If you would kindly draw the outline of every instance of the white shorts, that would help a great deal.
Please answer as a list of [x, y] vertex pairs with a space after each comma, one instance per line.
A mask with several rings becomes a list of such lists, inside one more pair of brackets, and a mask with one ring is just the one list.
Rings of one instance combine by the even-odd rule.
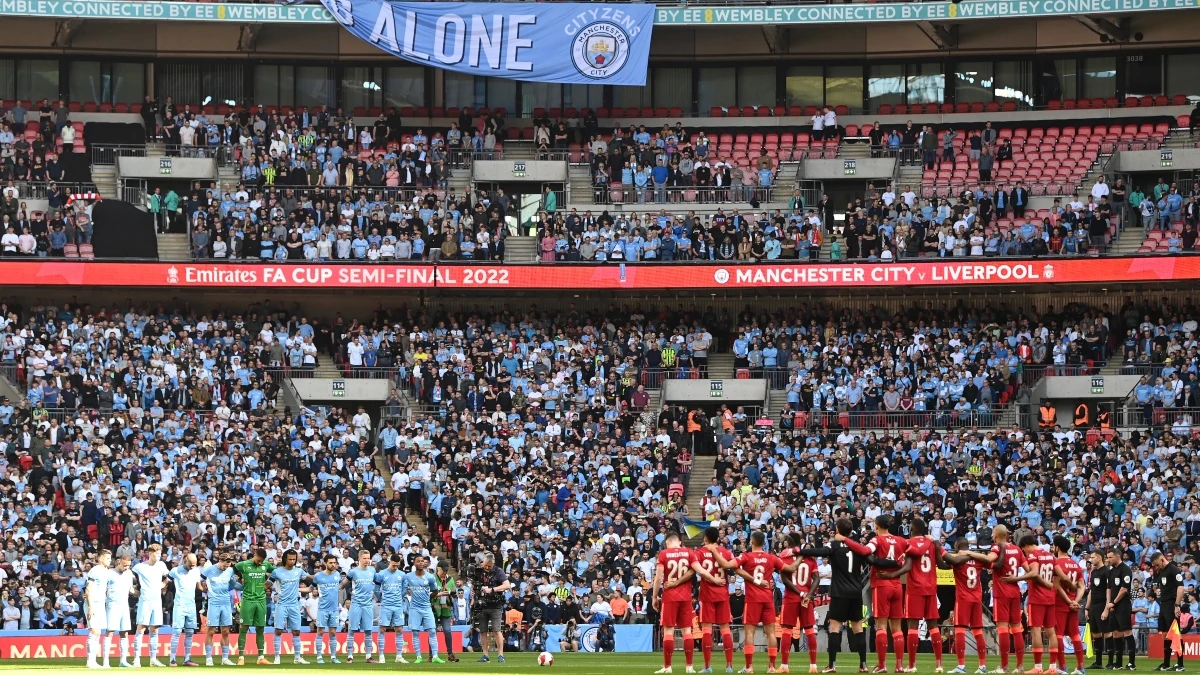
[[115, 607], [109, 609], [107, 613], [107, 630], [114, 633], [119, 632], [128, 632], [132, 630], [130, 614], [127, 606], [124, 608]]
[[140, 626], [148, 626], [159, 627], [163, 625], [163, 609], [161, 604], [153, 605], [144, 605], [138, 604], [136, 622]]
[[103, 608], [96, 608], [88, 607], [86, 615], [87, 627], [92, 633], [107, 631], [108, 627], [107, 615]]

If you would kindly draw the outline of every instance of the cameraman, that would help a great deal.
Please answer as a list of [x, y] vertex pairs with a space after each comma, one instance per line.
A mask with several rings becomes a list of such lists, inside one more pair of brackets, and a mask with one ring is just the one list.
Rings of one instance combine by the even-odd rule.
[[615, 629], [613, 620], [605, 620], [600, 626], [598, 630], [597, 641], [597, 652], [615, 652]]
[[580, 648], [580, 632], [574, 619], [570, 619], [563, 629], [561, 635], [559, 642], [561, 652], [578, 652]]
[[529, 651], [536, 652], [546, 651], [546, 643], [548, 636], [548, 632], [541, 620], [535, 620], [528, 630], [527, 643]]
[[504, 663], [504, 635], [503, 610], [505, 599], [504, 592], [512, 587], [505, 573], [496, 565], [493, 553], [486, 553], [472, 575], [474, 597], [473, 620], [480, 633], [481, 645], [483, 654], [478, 662], [489, 662], [487, 641], [489, 636], [494, 640], [499, 663]]

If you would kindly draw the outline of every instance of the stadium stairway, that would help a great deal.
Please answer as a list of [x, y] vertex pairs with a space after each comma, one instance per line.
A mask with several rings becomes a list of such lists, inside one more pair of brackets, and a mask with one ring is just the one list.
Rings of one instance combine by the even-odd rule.
[[119, 199], [119, 180], [115, 165], [91, 165], [91, 171], [92, 181], [96, 186], [99, 194], [106, 199]]
[[322, 355], [318, 361], [318, 365], [312, 376], [319, 379], [338, 379], [343, 378], [345, 374], [342, 371], [331, 359]]
[[570, 164], [568, 173], [569, 187], [569, 206], [579, 208], [581, 212], [593, 207], [592, 200], [592, 185], [590, 168], [588, 164]]
[[191, 252], [187, 233], [173, 233], [165, 234], [159, 233], [157, 237], [158, 247], [158, 260], [163, 261], [186, 261], [191, 260]]
[[534, 262], [538, 251], [537, 237], [527, 236], [509, 236], [504, 239], [504, 263], [512, 263], [525, 264]]
[[10, 404], [15, 405], [24, 400], [23, 388], [16, 382], [10, 381], [7, 376], [0, 375], [0, 397], [7, 397]]
[[[692, 471], [685, 496], [690, 520], [703, 520], [703, 512], [701, 508], [701, 500], [714, 475], [716, 460], [715, 455], [698, 455], [693, 457]], [[689, 545], [697, 545], [700, 539], [700, 535], [688, 541]]]
[[734, 365], [734, 358], [732, 353], [710, 353], [708, 357], [708, 378], [717, 380], [726, 379], [734, 379], [735, 374]]
[[920, 164], [907, 164], [901, 166], [897, 178], [897, 184], [894, 189], [898, 195], [903, 192], [905, 186], [913, 186], [914, 192], [919, 194], [921, 191], [920, 187], [923, 179], [923, 166]]
[[870, 150], [871, 146], [866, 142], [859, 143], [857, 142], [843, 142], [838, 148], [837, 158], [850, 159], [863, 159], [870, 158]]
[[787, 401], [787, 391], [783, 389], [770, 389], [769, 394], [767, 408], [764, 412], [767, 418], [776, 419], [778, 414], [786, 407]]
[[1197, 147], [1197, 137], [1192, 135], [1188, 128], [1174, 128], [1164, 140], [1161, 147], [1164, 149], [1192, 149]]
[[1117, 256], [1126, 255], [1133, 255], [1137, 253], [1144, 242], [1146, 238], [1146, 230], [1141, 227], [1136, 227], [1128, 226], [1119, 232], [1114, 242], [1109, 249], [1108, 254]]

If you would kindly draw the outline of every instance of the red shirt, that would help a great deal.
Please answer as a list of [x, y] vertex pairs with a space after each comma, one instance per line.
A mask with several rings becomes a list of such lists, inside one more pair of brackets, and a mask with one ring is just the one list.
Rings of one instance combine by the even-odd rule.
[[1035, 562], [1038, 566], [1038, 575], [1040, 579], [1051, 583], [1051, 587], [1047, 587], [1035, 580], [1029, 580], [1028, 584], [1029, 594], [1029, 604], [1044, 605], [1055, 605], [1055, 591], [1054, 564], [1055, 558], [1050, 552], [1039, 548], [1034, 550], [1026, 559], [1031, 568]]
[[767, 583], [767, 587], [763, 588], [754, 583], [749, 581], [745, 584], [746, 592], [746, 602], [753, 602], [773, 604], [774, 600], [773, 590], [774, 586], [773, 575], [784, 567], [782, 560], [773, 554], [765, 551], [750, 551], [743, 554], [738, 560], [740, 567], [752, 576], [755, 581], [762, 580]]
[[973, 603], [982, 603], [982, 575], [983, 567], [977, 560], [970, 559], [965, 562], [953, 567], [955, 581], [956, 603], [968, 604]]
[[[870, 555], [895, 561], [901, 562], [909, 544], [905, 539], [889, 534], [878, 535], [865, 545], [861, 547]], [[899, 578], [884, 578], [879, 575], [895, 571], [892, 569], [883, 569], [876, 567], [871, 568], [871, 587], [901, 587], [901, 582]]]
[[937, 567], [934, 557], [935, 545], [931, 539], [925, 536], [908, 539], [906, 555], [914, 559], [912, 568], [908, 573], [908, 593], [912, 595], [927, 596], [937, 594]]
[[690, 570], [692, 550], [682, 547], [665, 549], [658, 554], [657, 561], [657, 566], [663, 569], [663, 601], [691, 602], [692, 596], [692, 587], [690, 583], [681, 584], [670, 588], [666, 588], [667, 584], [683, 578]]
[[[1076, 593], [1080, 584], [1084, 577], [1083, 571], [1080, 565], [1074, 560], [1069, 557], [1063, 557], [1054, 559], [1054, 567], [1061, 570], [1066, 577], [1072, 581], [1076, 586], [1076, 590], [1063, 589], [1070, 598], [1076, 597]], [[1068, 610], [1070, 605], [1056, 592], [1055, 604], [1057, 609], [1064, 610]], [[1059, 581], [1055, 585], [1062, 585]]]
[[[809, 591], [813, 584], [819, 584], [818, 569], [816, 558], [804, 557], [800, 564], [790, 575], [789, 581], [800, 591], [800, 596], [785, 588], [784, 597], [784, 602], [798, 603]], [[784, 551], [781, 559], [785, 566], [789, 566], [798, 558], [793, 554], [794, 549], [789, 548]]]
[[[1025, 557], [1019, 548], [1011, 543], [1005, 543], [1004, 561], [1005, 565], [1004, 569], [1000, 569], [994, 566], [993, 571], [994, 580], [993, 587], [993, 595], [1000, 598], [1013, 599], [1020, 599], [1020, 586], [1016, 583], [1004, 583], [1001, 578], [1009, 576], [1015, 577], [1020, 575], [1020, 571], [1026, 564]], [[994, 544], [990, 550], [991, 554], [1000, 554], [999, 544]]]
[[[693, 551], [691, 561], [697, 563], [707, 573], [721, 580], [726, 580], [726, 571], [717, 564], [716, 557], [712, 551], [703, 547]], [[705, 603], [729, 601], [729, 594], [727, 583], [723, 585], [713, 585], [701, 577], [700, 582], [700, 602]], [[717, 552], [723, 560], [730, 561], [734, 559], [730, 551], [722, 547]]]

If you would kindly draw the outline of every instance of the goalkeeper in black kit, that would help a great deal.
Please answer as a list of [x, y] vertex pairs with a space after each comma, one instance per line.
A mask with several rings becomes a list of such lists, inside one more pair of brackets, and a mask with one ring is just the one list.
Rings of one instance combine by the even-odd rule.
[[[860, 661], [859, 673], [867, 673], [867, 643], [863, 627], [863, 597], [866, 574], [871, 566], [882, 568], [895, 568], [900, 565], [895, 561], [873, 556], [864, 556], [854, 553], [844, 542], [834, 540], [827, 547], [799, 549], [798, 555], [826, 558], [832, 570], [831, 579], [830, 603], [828, 611], [828, 636], [829, 664], [822, 672], [836, 673], [836, 658], [841, 649], [843, 626], [848, 623], [851, 628], [848, 640], [849, 651], [858, 653]], [[841, 517], [836, 520], [837, 534], [848, 538], [853, 532], [853, 523], [848, 517]]]

